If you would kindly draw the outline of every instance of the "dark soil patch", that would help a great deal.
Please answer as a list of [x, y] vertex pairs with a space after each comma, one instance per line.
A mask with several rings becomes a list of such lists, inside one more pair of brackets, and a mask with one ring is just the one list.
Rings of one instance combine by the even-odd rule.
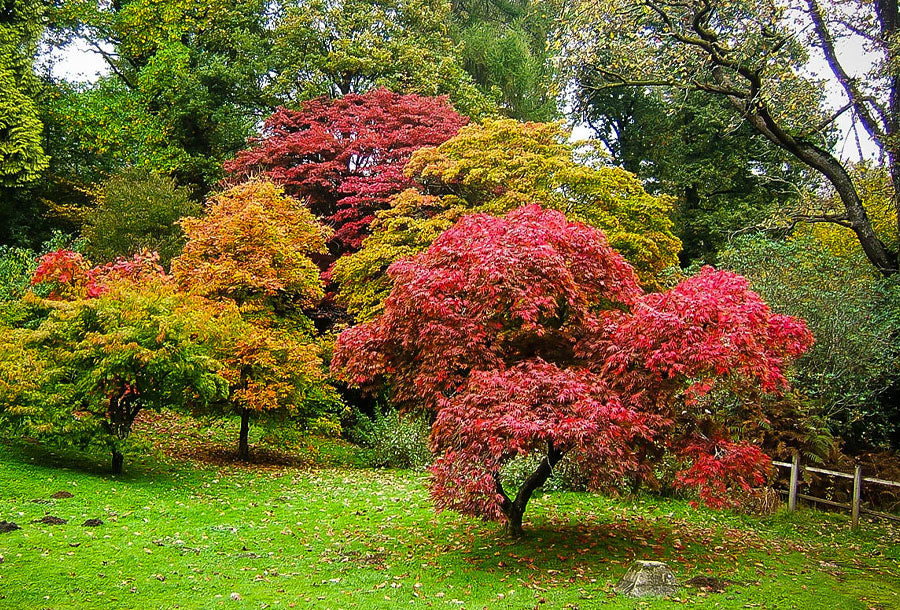
[[74, 497], [73, 494], [67, 491], [59, 491], [57, 492], [51, 496], [51, 498], [56, 499], [65, 499]]
[[687, 585], [703, 589], [711, 590], [717, 592], [723, 592], [731, 582], [714, 577], [701, 576], [697, 576], [685, 582]]
[[35, 523], [41, 523], [47, 525], [63, 525], [67, 523], [67, 520], [51, 515], [47, 515], [40, 519], [33, 521]]
[[85, 521], [82, 525], [82, 526], [87, 527], [97, 527], [103, 525], [103, 521], [99, 519], [93, 518], [95, 519], [89, 519]]
[[16, 523], [4, 521], [0, 521], [0, 533], [6, 533], [21, 529]]

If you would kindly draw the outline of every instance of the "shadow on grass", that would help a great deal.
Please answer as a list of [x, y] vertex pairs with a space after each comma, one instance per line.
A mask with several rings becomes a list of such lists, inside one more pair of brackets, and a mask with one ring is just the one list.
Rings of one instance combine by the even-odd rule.
[[3, 460], [10, 464], [17, 463], [22, 466], [43, 468], [55, 470], [71, 470], [105, 479], [132, 482], [139, 482], [151, 479], [155, 481], [174, 480], [172, 466], [159, 460], [159, 456], [143, 447], [134, 449], [126, 453], [124, 471], [121, 475], [114, 475], [111, 471], [111, 455], [97, 450], [82, 450], [66, 447], [60, 447], [50, 443], [43, 443], [30, 439], [17, 438], [0, 441], [0, 449], [4, 454]]
[[354, 469], [367, 468], [371, 466], [365, 450], [339, 439], [309, 436], [278, 445], [278, 440], [252, 437], [265, 433], [263, 427], [251, 426], [251, 449], [249, 459], [243, 460], [237, 451], [239, 419], [227, 418], [207, 421], [168, 411], [157, 413], [142, 413], [136, 423], [135, 433], [149, 440], [165, 459], [214, 469], [243, 470], [276, 470], [286, 468], [338, 467]]

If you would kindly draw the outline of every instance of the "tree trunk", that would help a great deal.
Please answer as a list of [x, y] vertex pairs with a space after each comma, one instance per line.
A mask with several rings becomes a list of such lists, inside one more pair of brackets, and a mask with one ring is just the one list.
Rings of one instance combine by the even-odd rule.
[[896, 214], [898, 237], [900, 237], [900, 144], [896, 135], [900, 132], [900, 73], [896, 68], [896, 63], [899, 59], [894, 44], [900, 25], [900, 9], [896, 0], [875, 0], [876, 13], [880, 22], [882, 40], [889, 42], [884, 46], [887, 52], [887, 65], [892, 67], [889, 71], [888, 81], [889, 95], [889, 105], [887, 115], [887, 128], [888, 136], [883, 144], [887, 150], [892, 182], [894, 189], [894, 203]]
[[117, 449], [112, 449], [112, 474], [117, 475], [122, 474], [123, 470], [124, 458], [123, 454]]
[[504, 498], [501, 508], [508, 521], [508, 533], [513, 538], [518, 538], [524, 535], [522, 524], [523, 517], [528, 503], [533, 493], [547, 481], [552, 474], [554, 466], [560, 462], [565, 453], [555, 449], [552, 442], [548, 442], [548, 449], [547, 456], [542, 460], [537, 468], [522, 485], [514, 500], [508, 499], [498, 480], [498, 490]]
[[117, 475], [123, 472], [124, 457], [119, 448], [123, 446], [130, 434], [133, 423], [141, 408], [141, 404], [138, 399], [138, 395], [130, 388], [126, 386], [120, 395], [111, 397], [107, 411], [107, 420], [104, 424], [108, 433], [118, 439], [118, 445], [112, 449], [112, 473]]
[[239, 456], [241, 460], [248, 461], [249, 459], [249, 426], [250, 410], [244, 407], [241, 412], [241, 424], [239, 440]]
[[844, 206], [849, 227], [855, 234], [868, 260], [885, 276], [890, 276], [898, 272], [898, 260], [897, 253], [890, 251], [875, 234], [869, 218], [850, 176], [842, 163], [829, 152], [810, 143], [798, 141], [782, 130], [771, 117], [765, 107], [757, 105], [757, 110], [751, 110], [751, 101], [738, 99], [736, 102], [749, 123], [772, 142], [789, 152], [801, 161], [824, 176], [833, 186]]
[[[745, 96], [727, 95], [730, 102], [756, 130], [770, 141], [790, 153], [799, 160], [822, 175], [831, 183], [843, 204], [845, 209], [844, 219], [855, 234], [868, 260], [885, 276], [890, 276], [898, 272], [898, 253], [891, 251], [876, 235], [854, 184], [843, 163], [828, 151], [810, 142], [793, 137], [771, 114], [759, 95], [762, 88], [761, 74], [719, 58], [715, 60], [717, 64], [713, 69], [713, 77], [719, 86], [729, 86], [728, 80], [723, 73], [723, 66], [736, 70], [749, 82], [749, 93]], [[708, 36], [707, 32], [697, 30], [701, 37]]]
[[524, 513], [524, 506], [521, 511], [516, 509], [514, 506], [511, 510], [508, 514], [507, 512], [508, 526], [508, 532], [511, 538], [520, 538], [525, 534], [522, 526], [522, 521]]

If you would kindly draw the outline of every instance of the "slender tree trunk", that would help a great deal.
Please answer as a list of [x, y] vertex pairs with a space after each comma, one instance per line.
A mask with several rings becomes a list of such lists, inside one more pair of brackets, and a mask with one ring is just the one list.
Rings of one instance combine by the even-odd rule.
[[121, 395], [111, 397], [107, 411], [107, 420], [105, 424], [108, 433], [115, 437], [120, 442], [112, 450], [112, 473], [117, 475], [123, 472], [124, 457], [120, 449], [128, 438], [134, 421], [141, 409], [141, 405], [135, 392], [131, 389], [123, 390]]
[[524, 535], [522, 524], [523, 517], [528, 503], [534, 492], [546, 482], [552, 474], [554, 466], [560, 462], [565, 453], [555, 449], [552, 442], [548, 442], [548, 452], [537, 468], [522, 485], [513, 501], [508, 498], [498, 480], [498, 490], [504, 498], [501, 508], [508, 521], [508, 532], [511, 537], [518, 538]]
[[123, 454], [117, 449], [112, 449], [112, 465], [111, 469], [113, 475], [118, 475], [122, 474], [123, 470], [124, 458]]
[[250, 410], [246, 407], [241, 410], [241, 423], [239, 441], [239, 456], [241, 460], [248, 461], [249, 459], [249, 440]]

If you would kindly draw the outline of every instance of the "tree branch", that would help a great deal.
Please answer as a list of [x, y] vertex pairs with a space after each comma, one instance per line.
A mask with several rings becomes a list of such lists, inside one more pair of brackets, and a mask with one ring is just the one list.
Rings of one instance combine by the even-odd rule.
[[126, 75], [119, 67], [113, 55], [104, 50], [96, 41], [90, 41], [90, 45], [94, 48], [96, 52], [100, 54], [112, 71], [114, 73], [118, 76], [129, 89], [134, 90], [136, 87]]
[[838, 59], [832, 34], [828, 28], [817, 0], [807, 0], [810, 14], [826, 60], [833, 73], [843, 88], [850, 102], [854, 107], [863, 126], [872, 138], [882, 147], [886, 135], [888, 122], [886, 117], [876, 105], [874, 116], [872, 110], [865, 104], [866, 96], [862, 95], [856, 84], [855, 79], [848, 74]]

